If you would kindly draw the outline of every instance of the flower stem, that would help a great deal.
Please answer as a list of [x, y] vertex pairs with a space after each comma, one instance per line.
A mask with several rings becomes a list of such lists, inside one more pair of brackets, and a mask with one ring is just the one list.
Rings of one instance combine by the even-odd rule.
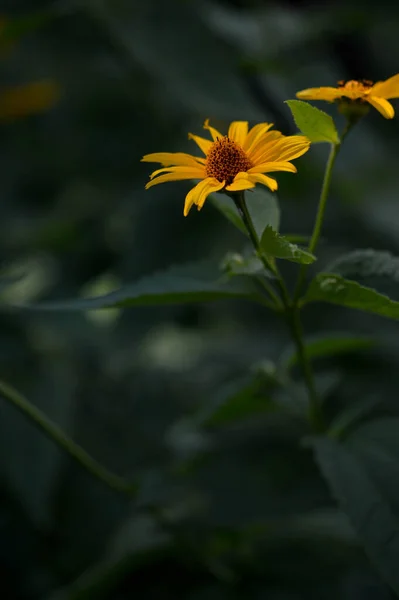
[[[233, 199], [239, 212], [244, 224], [246, 227], [255, 250], [258, 256], [261, 260], [267, 270], [277, 277], [278, 277], [278, 273], [271, 263], [262, 254], [260, 250], [260, 242], [249, 212], [246, 204], [244, 192], [238, 192], [231, 195], [232, 199]], [[282, 302], [271, 285], [270, 285], [264, 278], [262, 284], [270, 296], [277, 308], [282, 308]]]
[[317, 394], [312, 367], [307, 355], [303, 340], [303, 333], [298, 306], [292, 302], [283, 279], [277, 267], [272, 261], [268, 261], [266, 256], [262, 253], [259, 240], [250, 215], [245, 202], [245, 197], [243, 192], [235, 195], [234, 200], [249, 234], [255, 249], [267, 269], [271, 271], [275, 276], [281, 292], [281, 299], [277, 299], [282, 303], [287, 323], [297, 350], [298, 357], [308, 391], [309, 401], [309, 420], [312, 426], [315, 431], [321, 431], [325, 428], [319, 399]]
[[[332, 144], [325, 171], [316, 217], [311, 238], [308, 249], [310, 253], [314, 253], [318, 244], [323, 224], [327, 200], [331, 182], [333, 168], [341, 143], [336, 144]], [[303, 264], [300, 269], [297, 283], [294, 294], [294, 303], [297, 304], [306, 276], [308, 265]]]
[[303, 339], [303, 330], [300, 315], [300, 309], [296, 306], [292, 306], [291, 310], [287, 310], [287, 320], [296, 348], [299, 361], [308, 391], [309, 405], [308, 413], [309, 421], [314, 431], [321, 432], [325, 430], [324, 416], [322, 412], [320, 400], [316, 389], [313, 370], [311, 363], [307, 355]]
[[134, 497], [136, 492], [135, 485], [112, 473], [103, 467], [82, 448], [66, 435], [62, 430], [37, 408], [30, 403], [25, 397], [9, 385], [4, 382], [0, 381], [0, 396], [10, 403], [26, 417], [49, 438], [65, 451], [92, 475], [116, 491]]

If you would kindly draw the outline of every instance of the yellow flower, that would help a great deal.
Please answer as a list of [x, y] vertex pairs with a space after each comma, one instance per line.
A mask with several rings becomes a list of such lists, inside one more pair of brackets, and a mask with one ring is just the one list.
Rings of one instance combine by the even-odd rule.
[[311, 88], [300, 91], [296, 94], [297, 98], [304, 100], [323, 100], [331, 102], [338, 100], [343, 100], [363, 103], [367, 102], [379, 111], [385, 118], [390, 119], [394, 117], [394, 109], [388, 99], [395, 98], [399, 98], [399, 73], [384, 81], [378, 82], [374, 84], [368, 80], [357, 81], [353, 80], [345, 82], [342, 81], [338, 82], [338, 87], [327, 87]]
[[269, 131], [273, 124], [261, 123], [248, 130], [248, 121], [235, 121], [230, 124], [227, 136], [223, 136], [219, 131], [209, 125], [209, 120], [206, 120], [204, 126], [210, 133], [212, 141], [189, 133], [189, 138], [195, 141], [205, 156], [199, 157], [183, 153], [168, 153], [164, 152], [145, 155], [141, 160], [145, 162], [158, 162], [164, 167], [153, 172], [145, 189], [154, 185], [170, 181], [194, 179], [201, 180], [186, 196], [183, 216], [187, 216], [194, 203], [200, 211], [210, 193], [223, 190], [234, 192], [252, 188], [258, 183], [266, 185], [273, 191], [277, 190], [277, 180], [264, 174], [279, 171], [297, 172], [296, 167], [288, 162], [302, 155], [309, 149], [310, 141], [304, 136], [285, 136], [277, 131]]

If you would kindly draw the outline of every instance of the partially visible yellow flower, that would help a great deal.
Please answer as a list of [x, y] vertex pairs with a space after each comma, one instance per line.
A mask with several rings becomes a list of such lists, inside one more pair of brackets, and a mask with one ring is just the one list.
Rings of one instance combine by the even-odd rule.
[[55, 103], [59, 96], [59, 88], [57, 84], [51, 81], [40, 81], [0, 90], [0, 120], [7, 120], [22, 117], [41, 112], [48, 109]]
[[256, 182], [265, 185], [273, 191], [277, 190], [277, 180], [264, 174], [279, 171], [297, 172], [296, 168], [290, 161], [301, 156], [309, 149], [310, 141], [304, 135], [285, 136], [277, 131], [269, 131], [273, 124], [261, 123], [248, 130], [248, 121], [235, 121], [230, 124], [227, 136], [223, 136], [219, 131], [209, 125], [209, 120], [206, 120], [204, 126], [210, 133], [212, 141], [189, 133], [189, 138], [195, 141], [205, 156], [199, 157], [183, 153], [172, 153], [162, 152], [145, 155], [141, 160], [145, 162], [158, 162], [164, 167], [153, 172], [145, 189], [154, 185], [170, 181], [196, 179], [201, 180], [186, 196], [183, 216], [187, 216], [194, 203], [200, 211], [210, 193], [220, 191], [235, 192], [255, 187]]
[[388, 99], [399, 98], [399, 73], [385, 81], [381, 81], [374, 84], [368, 80], [357, 81], [353, 80], [345, 82], [342, 81], [338, 82], [338, 87], [322, 87], [305, 89], [296, 94], [297, 98], [304, 100], [322, 100], [332, 102], [343, 99], [355, 102], [368, 103], [378, 110], [385, 118], [390, 119], [394, 117], [394, 109]]

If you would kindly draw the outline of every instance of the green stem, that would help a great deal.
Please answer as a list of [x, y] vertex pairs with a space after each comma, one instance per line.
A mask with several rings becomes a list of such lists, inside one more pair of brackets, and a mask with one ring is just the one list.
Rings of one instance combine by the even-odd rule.
[[[259, 239], [246, 204], [244, 192], [238, 192], [231, 195], [234, 201], [244, 223], [246, 227], [255, 250], [258, 256], [264, 265], [267, 271], [271, 272], [276, 278], [280, 289], [285, 291], [281, 294], [286, 296], [286, 290], [285, 285], [278, 271], [273, 263], [267, 260], [261, 251]], [[284, 304], [283, 304], [273, 288], [267, 281], [263, 280], [263, 285], [275, 303], [275, 304], [280, 310]]]
[[309, 404], [309, 421], [314, 431], [320, 432], [325, 430], [325, 424], [320, 402], [316, 388], [312, 366], [307, 354], [303, 339], [303, 330], [300, 318], [300, 312], [298, 306], [293, 306], [287, 313], [287, 318], [290, 329], [297, 351], [299, 362], [300, 362], [304, 378], [308, 390]]
[[136, 490], [134, 485], [126, 481], [122, 478], [112, 473], [103, 467], [95, 460], [82, 448], [68, 437], [65, 433], [44, 414], [39, 409], [34, 406], [22, 395], [13, 388], [0, 380], [0, 396], [9, 402], [26, 417], [49, 438], [64, 450], [84, 468], [95, 477], [116, 491], [128, 494], [134, 498]]
[[255, 249], [267, 269], [271, 271], [276, 277], [281, 293], [281, 298], [288, 325], [290, 329], [297, 351], [309, 397], [309, 419], [315, 431], [323, 431], [324, 425], [320, 402], [317, 394], [312, 367], [307, 355], [303, 340], [303, 332], [300, 319], [299, 308], [292, 302], [283, 279], [276, 265], [265, 257], [261, 251], [259, 239], [253, 225], [252, 220], [246, 205], [244, 193], [242, 192], [234, 197], [235, 202], [238, 209], [246, 226]]
[[[310, 242], [308, 248], [309, 252], [314, 253], [318, 244], [323, 224], [327, 200], [330, 187], [334, 163], [340, 148], [340, 143], [338, 144], [332, 144], [326, 167], [321, 191], [317, 213]], [[303, 264], [300, 269], [297, 283], [294, 294], [294, 303], [297, 304], [306, 276], [308, 265]]]

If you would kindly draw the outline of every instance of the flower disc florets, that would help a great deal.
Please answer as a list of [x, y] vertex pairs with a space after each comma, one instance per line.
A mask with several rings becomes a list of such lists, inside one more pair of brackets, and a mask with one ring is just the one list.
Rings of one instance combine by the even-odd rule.
[[237, 143], [226, 136], [216, 140], [212, 145], [207, 155], [205, 167], [207, 176], [216, 178], [219, 182], [225, 182], [227, 186], [232, 183], [236, 175], [241, 172], [246, 172], [254, 166], [243, 149]]
[[365, 98], [368, 94], [373, 85], [373, 82], [368, 80], [363, 80], [359, 81], [355, 80], [351, 80], [347, 81], [338, 81], [338, 89], [342, 91], [342, 96], [346, 97], [352, 100], [356, 100], [365, 101]]

